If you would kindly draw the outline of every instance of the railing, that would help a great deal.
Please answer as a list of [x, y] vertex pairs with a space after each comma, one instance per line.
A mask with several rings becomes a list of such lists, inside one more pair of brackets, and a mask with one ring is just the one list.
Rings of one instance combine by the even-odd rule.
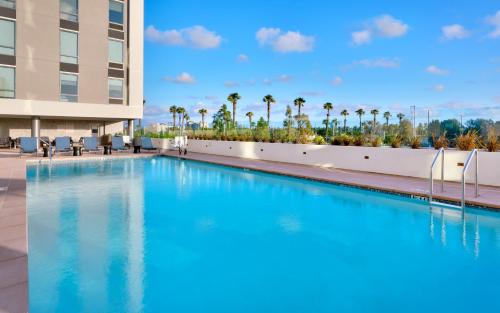
[[437, 153], [432, 162], [430, 172], [430, 179], [429, 198], [429, 202], [433, 204], [433, 193], [434, 185], [433, 172], [438, 159], [440, 155], [441, 157], [441, 192], [444, 192], [444, 166], [445, 152], [444, 148], [440, 148]]
[[478, 174], [478, 150], [476, 149], [472, 150], [469, 154], [464, 164], [461, 176], [462, 180], [462, 192], [460, 206], [442, 203], [433, 201], [434, 181], [433, 172], [439, 158], [441, 155], [441, 192], [444, 192], [444, 183], [445, 151], [442, 147], [437, 153], [434, 158], [431, 164], [430, 174], [429, 199], [429, 204], [442, 205], [451, 207], [465, 209], [465, 192], [466, 182], [465, 177], [471, 163], [475, 156], [475, 197], [479, 197]]
[[468, 169], [473, 158], [475, 157], [475, 195], [476, 199], [479, 195], [478, 176], [478, 150], [474, 148], [468, 156], [467, 159], [464, 164], [464, 167], [462, 171], [462, 192], [461, 205], [463, 209], [465, 206], [465, 186], [466, 188], [465, 176]]

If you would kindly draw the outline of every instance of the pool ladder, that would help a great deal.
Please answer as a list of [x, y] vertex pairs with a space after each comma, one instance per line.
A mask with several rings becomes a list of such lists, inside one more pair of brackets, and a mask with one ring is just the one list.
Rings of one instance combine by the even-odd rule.
[[473, 159], [475, 160], [475, 195], [476, 199], [479, 195], [478, 180], [478, 150], [474, 149], [470, 152], [463, 166], [461, 177], [462, 182], [461, 199], [460, 205], [454, 205], [441, 202], [433, 201], [433, 196], [434, 182], [433, 175], [434, 169], [440, 158], [441, 162], [441, 192], [444, 192], [444, 182], [445, 152], [444, 148], [440, 148], [436, 154], [431, 164], [430, 172], [429, 185], [429, 205], [438, 205], [445, 206], [462, 209], [462, 211], [465, 207], [465, 196], [466, 184], [465, 177], [468, 170]]

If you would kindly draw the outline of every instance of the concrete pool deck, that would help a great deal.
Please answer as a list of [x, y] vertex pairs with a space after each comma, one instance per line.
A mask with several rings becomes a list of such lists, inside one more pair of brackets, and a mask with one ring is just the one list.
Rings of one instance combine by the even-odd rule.
[[[401, 176], [355, 171], [288, 163], [231, 157], [208, 154], [196, 153], [189, 153], [180, 157], [185, 159], [200, 161], [216, 164], [261, 171], [271, 173], [284, 175], [352, 186], [420, 197], [427, 198], [429, 186], [429, 181], [425, 179]], [[466, 185], [466, 203], [473, 206], [486, 207], [496, 209], [500, 209], [500, 187], [480, 185], [479, 189], [480, 197], [474, 198], [474, 185]], [[455, 182], [445, 182], [444, 188], [445, 192], [440, 192], [440, 185], [436, 179], [435, 184], [434, 198], [446, 201], [459, 203], [461, 200], [461, 183]], [[162, 154], [173, 157], [179, 157], [179, 155], [177, 151], [167, 151]]]
[[[28, 311], [27, 231], [26, 198], [26, 163], [48, 162], [48, 158], [25, 156], [19, 157], [18, 152], [11, 150], [0, 151], [0, 313], [6, 312], [13, 313]], [[360, 172], [285, 163], [194, 153], [189, 153], [181, 158], [192, 160], [285, 175], [384, 191], [426, 197], [428, 186], [428, 180], [407, 177]], [[500, 187], [480, 186], [480, 198], [473, 198], [473, 186], [467, 186], [467, 202], [474, 205], [500, 209]], [[129, 153], [116, 153], [112, 155], [88, 154], [78, 157], [66, 155], [56, 155], [53, 161], [78, 161], [127, 158], [134, 157], [150, 157], [158, 154], [152, 153], [133, 154]], [[461, 196], [460, 184], [452, 182], [445, 182], [445, 193], [436, 192], [434, 197], [450, 201], [459, 201]], [[179, 158], [178, 151], [165, 151], [162, 155]]]

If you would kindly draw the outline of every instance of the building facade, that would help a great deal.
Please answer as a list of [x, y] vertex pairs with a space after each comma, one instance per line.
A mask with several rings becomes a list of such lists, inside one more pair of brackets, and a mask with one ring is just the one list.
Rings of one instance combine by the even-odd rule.
[[143, 110], [143, 23], [144, 7], [143, 0], [0, 0], [0, 137], [43, 136], [70, 136], [76, 138], [84, 136], [122, 133], [124, 129], [124, 122], [128, 124], [127, 130], [133, 131], [133, 120], [142, 118]]

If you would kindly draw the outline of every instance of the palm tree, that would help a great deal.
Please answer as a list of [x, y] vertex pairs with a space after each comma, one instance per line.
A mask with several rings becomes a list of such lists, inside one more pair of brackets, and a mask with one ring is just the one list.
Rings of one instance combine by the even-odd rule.
[[186, 125], [184, 124], [188, 124], [187, 123], [190, 119], [190, 117], [187, 112], [184, 112], [184, 113], [182, 118], [184, 129]]
[[254, 114], [252, 113], [254, 112], [247, 112], [246, 115], [249, 119], [249, 127], [251, 130], [252, 126], [252, 118]]
[[373, 116], [372, 133], [372, 135], [375, 131], [376, 123], [376, 117], [379, 113], [380, 112], [376, 109], [372, 109], [370, 112]]
[[333, 135], [334, 137], [337, 129], [338, 123], [338, 122], [337, 118], [333, 118], [332, 121]]
[[181, 119], [185, 111], [186, 110], [182, 107], [177, 107], [176, 112], [178, 115], [178, 119], [179, 127], [180, 129], [182, 125], [181, 123]]
[[330, 110], [333, 110], [333, 104], [329, 102], [328, 102], [324, 104], [323, 107], [326, 111], [326, 125], [325, 123], [326, 128], [325, 137], [328, 142], [328, 134], [329, 126]]
[[302, 124], [302, 118], [301, 109], [306, 101], [306, 100], [301, 97], [294, 99], [294, 105], [298, 107], [298, 113], [297, 118], [298, 116], [298, 121], [297, 125], [300, 131]]
[[399, 113], [398, 112], [397, 117], [399, 120], [399, 125], [401, 126], [402, 121], [405, 116], [403, 113]]
[[344, 134], [346, 131], [346, 123], [347, 117], [349, 114], [349, 112], [345, 109], [343, 110], [342, 110], [340, 114], [343, 116], [344, 120]]
[[383, 116], [386, 120], [386, 125], [388, 128], [389, 123], [389, 119], [393, 116], [392, 115], [389, 111], [385, 111], [387, 112], [384, 112]]
[[285, 114], [287, 119], [287, 136], [288, 142], [290, 139], [290, 135], [292, 123], [293, 113], [292, 109], [289, 104], [287, 106]]
[[233, 107], [232, 117], [233, 119], [233, 127], [236, 127], [236, 118], [235, 120], [237, 102], [241, 99], [241, 96], [237, 93], [232, 93], [228, 96], [227, 100], [232, 103]]
[[173, 117], [173, 127], [175, 130], [176, 123], [176, 119], [177, 107], [174, 105], [172, 105], [171, 107], [170, 105], [169, 112], [172, 113]]
[[270, 119], [270, 112], [271, 104], [275, 103], [276, 102], [272, 95], [268, 94], [269, 95], [264, 96], [263, 101], [264, 102], [267, 104], [267, 123], [269, 127]]
[[231, 122], [231, 112], [227, 110], [223, 112], [223, 116], [222, 117], [224, 121], [225, 127], [225, 135], [227, 135], [227, 131], [229, 127], [229, 123]]
[[203, 129], [205, 124], [205, 115], [207, 114], [207, 110], [203, 108], [201, 108], [198, 112], [200, 115], [201, 113], [201, 127], [199, 128]]
[[355, 112], [359, 117], [359, 130], [361, 133], [362, 123], [362, 117], [365, 113], [365, 111], [361, 108], [355, 111]]

